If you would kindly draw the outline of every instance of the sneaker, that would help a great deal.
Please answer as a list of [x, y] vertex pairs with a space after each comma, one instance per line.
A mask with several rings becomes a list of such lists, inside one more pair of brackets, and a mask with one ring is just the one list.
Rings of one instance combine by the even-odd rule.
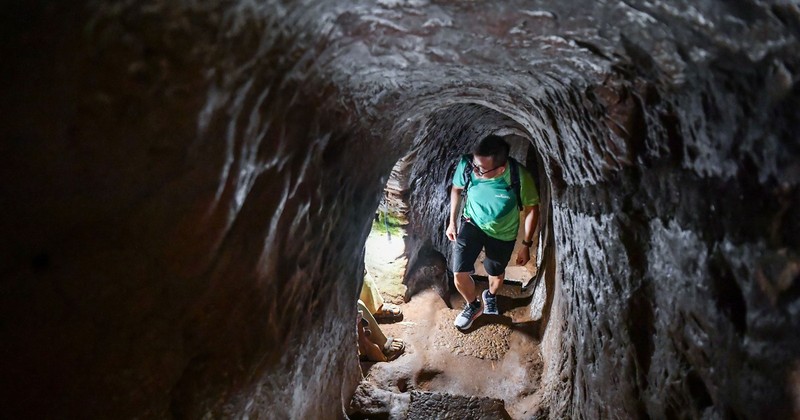
[[470, 328], [474, 320], [478, 318], [482, 313], [483, 306], [482, 302], [478, 308], [473, 308], [468, 302], [462, 311], [456, 318], [454, 324], [458, 329], [463, 330]]
[[496, 295], [492, 297], [489, 296], [489, 290], [487, 289], [482, 292], [482, 301], [485, 307], [483, 313], [489, 315], [497, 315], [499, 314]]

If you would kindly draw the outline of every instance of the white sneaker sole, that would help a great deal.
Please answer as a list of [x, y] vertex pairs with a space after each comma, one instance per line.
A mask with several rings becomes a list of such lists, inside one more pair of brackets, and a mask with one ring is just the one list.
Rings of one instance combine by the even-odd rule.
[[461, 327], [454, 323], [454, 325], [457, 329], [462, 330], [466, 330], [470, 328], [475, 320], [483, 314], [483, 306], [482, 304], [479, 310], [465, 326]]

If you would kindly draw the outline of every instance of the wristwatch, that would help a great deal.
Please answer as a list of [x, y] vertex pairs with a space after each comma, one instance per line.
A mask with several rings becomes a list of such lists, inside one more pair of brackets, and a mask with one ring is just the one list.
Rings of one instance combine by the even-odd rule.
[[523, 240], [522, 243], [524, 246], [529, 248], [531, 247], [533, 243], [532, 240], [528, 241]]

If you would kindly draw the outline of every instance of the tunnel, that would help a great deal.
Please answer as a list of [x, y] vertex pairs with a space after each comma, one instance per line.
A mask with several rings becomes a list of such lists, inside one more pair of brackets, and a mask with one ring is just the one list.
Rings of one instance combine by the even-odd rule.
[[[86, 1], [15, 0], [4, 3], [1, 118], [0, 329], [3, 417], [32, 418], [800, 418], [800, 118], [800, 8], [794, 2], [657, 0], [575, 1], [366, 0]], [[386, 185], [401, 161], [408, 220], [405, 281], [410, 292], [452, 297], [451, 246], [445, 235], [453, 163], [490, 133], [506, 138], [537, 180], [541, 196], [539, 271], [533, 281], [544, 298], [529, 332], [537, 341], [537, 356], [540, 371], [509, 371], [506, 385], [536, 376], [530, 410], [522, 412], [501, 395], [438, 393], [396, 385], [372, 390], [375, 413], [352, 405], [365, 382], [356, 352], [355, 305], [362, 282], [364, 244]]]

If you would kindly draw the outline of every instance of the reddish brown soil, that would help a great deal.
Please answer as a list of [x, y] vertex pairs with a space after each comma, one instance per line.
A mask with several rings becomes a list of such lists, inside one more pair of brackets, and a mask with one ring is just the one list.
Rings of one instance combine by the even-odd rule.
[[[402, 322], [380, 325], [385, 335], [402, 338], [406, 344], [405, 353], [396, 360], [386, 363], [361, 363], [366, 381], [381, 389], [397, 393], [418, 390], [440, 392], [466, 396], [484, 396], [503, 400], [511, 418], [525, 418], [534, 413], [539, 397], [537, 392], [542, 370], [542, 361], [537, 334], [539, 321], [530, 321], [530, 299], [512, 299], [520, 293], [519, 287], [503, 286], [499, 292], [501, 315], [482, 315], [467, 332], [461, 332], [452, 325], [464, 302], [460, 295], [453, 293], [450, 309], [436, 293], [430, 290], [414, 296], [409, 303], [403, 303], [402, 298], [405, 288], [401, 283], [406, 260], [398, 257], [403, 253], [402, 240], [387, 241], [385, 237], [373, 234], [367, 241], [366, 266], [375, 279], [386, 301], [401, 305], [404, 313]], [[481, 292], [488, 285], [479, 283]]]
[[[536, 395], [542, 367], [535, 322], [527, 321], [528, 307], [520, 307], [495, 316], [484, 315], [477, 319], [469, 331], [460, 333], [453, 325], [453, 320], [458, 313], [458, 309], [449, 309], [436, 293], [429, 291], [414, 297], [408, 304], [403, 304], [404, 318], [402, 322], [380, 325], [387, 335], [402, 338], [406, 343], [406, 353], [390, 363], [361, 364], [367, 380], [379, 388], [396, 392], [405, 392], [412, 389], [463, 395], [485, 396], [503, 400], [510, 415], [514, 418], [524, 418], [532, 413], [538, 401]], [[453, 298], [453, 308], [460, 308], [464, 301], [459, 297]]]

